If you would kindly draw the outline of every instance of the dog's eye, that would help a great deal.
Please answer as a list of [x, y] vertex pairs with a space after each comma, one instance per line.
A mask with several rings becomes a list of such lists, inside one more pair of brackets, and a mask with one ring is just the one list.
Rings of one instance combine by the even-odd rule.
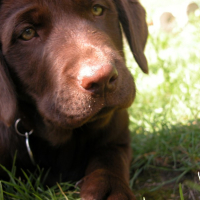
[[32, 28], [28, 28], [26, 29], [25, 29], [21, 35], [21, 37], [22, 39], [27, 41], [32, 39], [32, 38], [36, 36], [36, 31]]
[[93, 15], [98, 16], [99, 16], [103, 15], [104, 9], [102, 6], [98, 5], [94, 5], [92, 9], [92, 11]]

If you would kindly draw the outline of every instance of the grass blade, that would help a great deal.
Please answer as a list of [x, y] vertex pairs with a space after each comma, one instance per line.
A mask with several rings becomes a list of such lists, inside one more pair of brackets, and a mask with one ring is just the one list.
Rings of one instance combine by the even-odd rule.
[[1, 181], [0, 182], [0, 199], [3, 200], [4, 200], [3, 189]]
[[63, 191], [60, 185], [57, 183], [57, 185], [61, 192], [65, 198], [66, 200], [70, 200], [68, 198]]
[[182, 185], [183, 184], [179, 183], [179, 190], [180, 196], [180, 200], [184, 200], [184, 198], [182, 189]]

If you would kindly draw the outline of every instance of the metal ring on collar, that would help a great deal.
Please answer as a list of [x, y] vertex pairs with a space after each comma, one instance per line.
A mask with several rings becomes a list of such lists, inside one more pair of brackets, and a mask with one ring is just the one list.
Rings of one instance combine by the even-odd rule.
[[[24, 134], [20, 133], [18, 129], [18, 125], [21, 120], [20, 117], [17, 121], [16, 119], [15, 126], [15, 131], [16, 131], [18, 135], [25, 137], [27, 136], [25, 134], [27, 133]], [[29, 136], [30, 135], [32, 134], [34, 130], [33, 129], [29, 132], [27, 132]]]

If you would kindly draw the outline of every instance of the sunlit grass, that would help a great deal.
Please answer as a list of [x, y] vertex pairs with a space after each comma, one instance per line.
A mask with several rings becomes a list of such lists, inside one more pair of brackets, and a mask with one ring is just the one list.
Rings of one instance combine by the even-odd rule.
[[[131, 186], [137, 188], [138, 194], [138, 198], [146, 197], [146, 199], [158, 199], [171, 198], [178, 199], [188, 198], [191, 192], [195, 196], [199, 192], [197, 183], [198, 181], [197, 171], [200, 166], [200, 72], [199, 68], [200, 22], [200, 17], [192, 16], [184, 29], [174, 33], [164, 33], [158, 30], [151, 28], [146, 51], [147, 58], [149, 62], [149, 75], [144, 75], [134, 62], [131, 54], [127, 49], [127, 62], [134, 76], [137, 88], [137, 96], [133, 105], [130, 109], [130, 129], [132, 133], [132, 145], [134, 158], [132, 165]], [[179, 187], [179, 182], [182, 182], [182, 188]]]

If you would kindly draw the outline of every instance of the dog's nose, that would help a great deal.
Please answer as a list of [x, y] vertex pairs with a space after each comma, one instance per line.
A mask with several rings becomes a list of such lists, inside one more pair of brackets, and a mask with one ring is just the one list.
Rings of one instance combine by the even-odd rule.
[[102, 94], [105, 92], [111, 92], [115, 90], [117, 84], [118, 76], [118, 72], [114, 65], [110, 64], [106, 64], [108, 65], [96, 66], [85, 66], [80, 70], [79, 77], [78, 76], [80, 86], [86, 90], [96, 94]]

